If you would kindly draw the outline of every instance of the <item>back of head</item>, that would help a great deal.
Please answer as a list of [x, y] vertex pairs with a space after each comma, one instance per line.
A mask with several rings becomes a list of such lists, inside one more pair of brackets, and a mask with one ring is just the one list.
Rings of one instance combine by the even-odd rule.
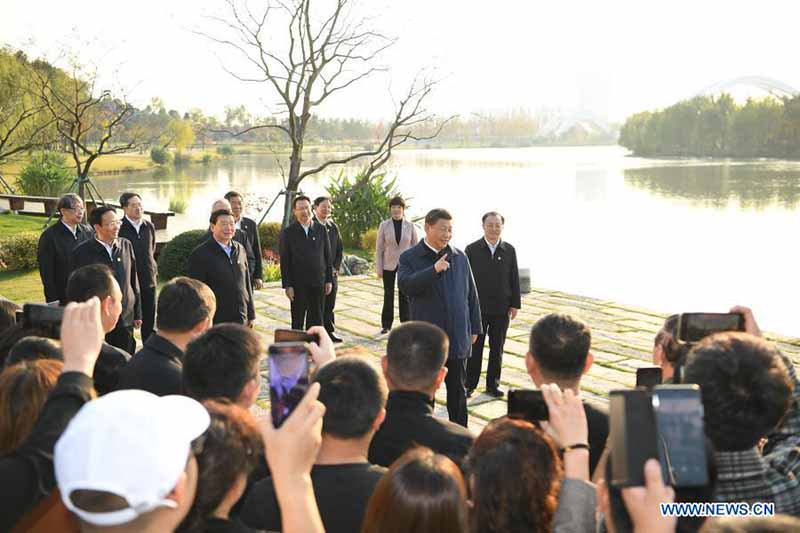
[[777, 533], [795, 533], [800, 530], [800, 518], [788, 515], [780, 514], [770, 517], [735, 517], [733, 516], [713, 519], [708, 521], [700, 531], [703, 533], [760, 533], [764, 532]]
[[485, 532], [551, 532], [561, 482], [562, 466], [552, 440], [532, 424], [526, 421], [503, 418], [490, 423], [476, 440], [466, 459], [466, 467], [474, 484], [472, 497], [471, 530]]
[[113, 295], [115, 291], [116, 281], [112, 272], [108, 266], [101, 264], [91, 264], [79, 268], [73, 271], [68, 280], [66, 290], [66, 298], [68, 302], [84, 302], [95, 296], [97, 296], [101, 302], [106, 298]]
[[22, 339], [30, 336], [43, 337], [51, 339], [59, 339], [59, 326], [52, 324], [44, 324], [26, 325], [20, 322], [13, 325], [0, 335], [0, 366], [3, 366], [13, 347]]
[[705, 415], [705, 430], [717, 451], [739, 451], [754, 447], [760, 439], [776, 426], [787, 411], [792, 399], [793, 386], [785, 364], [778, 351], [764, 340], [744, 333], [727, 332], [713, 335], [698, 343], [688, 355], [683, 381], [700, 385]]
[[196, 457], [198, 464], [198, 481], [196, 495], [190, 510], [177, 532], [206, 532], [206, 522], [213, 514], [231, 490], [237, 490], [237, 482], [241, 482], [240, 491], [244, 489], [244, 481], [250, 474], [263, 454], [263, 444], [261, 432], [255, 419], [249, 411], [226, 400], [208, 400], [203, 403], [210, 415], [210, 424], [203, 437], [202, 450]]
[[258, 335], [252, 330], [241, 325], [225, 323], [214, 326], [188, 344], [183, 363], [183, 385], [188, 395], [199, 400], [211, 399], [220, 397], [236, 402], [248, 381], [259, 378], [258, 372], [260, 360], [264, 351], [263, 343]]
[[189, 332], [200, 323], [212, 318], [216, 309], [216, 298], [210, 288], [203, 282], [187, 277], [176, 277], [164, 285], [159, 294], [157, 306], [157, 329], [164, 332], [181, 333]]
[[324, 404], [326, 408], [323, 420], [323, 433], [346, 439], [356, 439], [370, 433], [378, 416], [386, 401], [386, 387], [379, 373], [368, 363], [362, 359], [353, 356], [339, 358], [320, 368], [315, 375], [314, 381], [320, 383], [319, 401]]
[[16, 323], [16, 312], [21, 310], [21, 307], [15, 303], [0, 296], [0, 334]]
[[54, 388], [63, 365], [61, 361], [48, 360], [24, 361], [8, 367], [0, 374], [0, 455], [11, 452], [21, 444], [31, 431], [50, 392]]
[[532, 327], [530, 334], [529, 349], [540, 370], [545, 377], [558, 381], [575, 381], [582, 375], [587, 359], [591, 343], [591, 332], [587, 325], [581, 321], [565, 314], [552, 313], [538, 320]]
[[657, 333], [654, 344], [662, 348], [664, 356], [673, 367], [679, 366], [683, 366], [690, 347], [690, 344], [678, 342], [677, 337], [677, 328], [680, 315], [675, 314], [667, 318], [661, 330]]
[[447, 334], [439, 327], [426, 322], [416, 321], [410, 321], [402, 324], [391, 331], [387, 344], [387, 373], [393, 387], [404, 390], [426, 391], [432, 387], [440, 370], [445, 364], [448, 352], [448, 341]]
[[363, 522], [362, 533], [406, 533], [412, 531], [416, 533], [462, 533], [467, 531], [466, 486], [459, 468], [447, 457], [437, 454], [426, 448], [415, 448], [407, 452], [395, 462], [379, 482], [369, 502]]
[[16, 342], [12, 347], [5, 362], [6, 367], [25, 361], [33, 361], [41, 359], [46, 359], [63, 361], [63, 355], [61, 349], [60, 342], [48, 338], [36, 336], [27, 336]]

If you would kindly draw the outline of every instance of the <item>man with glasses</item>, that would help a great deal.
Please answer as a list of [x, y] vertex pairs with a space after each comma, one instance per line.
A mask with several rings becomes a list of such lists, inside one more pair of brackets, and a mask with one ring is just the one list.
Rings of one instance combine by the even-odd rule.
[[84, 206], [79, 196], [75, 194], [66, 194], [60, 198], [57, 207], [60, 217], [58, 221], [46, 229], [40, 236], [37, 253], [40, 275], [44, 289], [45, 299], [48, 303], [65, 305], [65, 297], [67, 282], [70, 273], [74, 270], [72, 253], [75, 247], [92, 237], [91, 228], [82, 222], [84, 215]]
[[484, 334], [479, 335], [472, 348], [472, 355], [468, 362], [467, 375], [467, 397], [470, 397], [479, 384], [485, 338], [488, 334], [490, 351], [486, 379], [486, 394], [498, 398], [504, 395], [499, 386], [503, 352], [509, 321], [515, 319], [521, 306], [521, 296], [516, 252], [512, 245], [500, 238], [504, 227], [504, 216], [491, 210], [482, 217], [484, 236], [466, 247], [465, 252], [470, 261], [479, 296]]
[[74, 265], [75, 269], [92, 264], [105, 264], [112, 270], [122, 292], [122, 311], [114, 329], [105, 336], [108, 343], [130, 354], [136, 352], [136, 341], [133, 335], [134, 328], [140, 328], [142, 324], [142, 314], [135, 253], [131, 241], [118, 236], [121, 223], [115, 209], [109, 206], [98, 206], [89, 213], [89, 221], [95, 230], [95, 238], [86, 241], [77, 246], [73, 252]]

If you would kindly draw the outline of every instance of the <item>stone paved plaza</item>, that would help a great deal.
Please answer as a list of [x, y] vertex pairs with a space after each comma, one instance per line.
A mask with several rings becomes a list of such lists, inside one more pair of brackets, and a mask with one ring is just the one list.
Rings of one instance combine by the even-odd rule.
[[[635, 382], [635, 372], [638, 367], [650, 366], [653, 340], [666, 315], [609, 301], [605, 301], [537, 288], [533, 288], [532, 292], [523, 296], [522, 309], [508, 331], [501, 380], [501, 388], [532, 388], [532, 383], [525, 370], [524, 359], [530, 327], [538, 318], [552, 312], [564, 312], [579, 317], [588, 323], [592, 331], [592, 349], [596, 361], [582, 381], [583, 395], [589, 401], [606, 402], [609, 390], [632, 387]], [[383, 295], [381, 280], [366, 276], [341, 277], [336, 307], [336, 323], [338, 332], [345, 342], [337, 346], [337, 353], [356, 353], [379, 365], [379, 358], [384, 354], [388, 335], [380, 335], [380, 317]], [[290, 327], [289, 303], [279, 283], [269, 283], [264, 290], [256, 292], [257, 330], [268, 344], [272, 342], [274, 329]], [[490, 420], [506, 413], [506, 399], [495, 399], [479, 392], [486, 386], [484, 378], [469, 403], [469, 426], [477, 432]], [[793, 359], [795, 366], [800, 365], [800, 339], [767, 334], [767, 338], [776, 342], [779, 348]], [[446, 418], [445, 391], [443, 386], [437, 396], [437, 414]], [[260, 406], [267, 407], [268, 389], [265, 369]], [[487, 343], [484, 357], [489, 357]]]

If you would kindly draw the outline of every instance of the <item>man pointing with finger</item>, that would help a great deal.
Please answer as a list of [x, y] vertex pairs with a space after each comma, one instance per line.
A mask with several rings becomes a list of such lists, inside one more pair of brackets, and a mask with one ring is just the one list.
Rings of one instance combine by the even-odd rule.
[[398, 286], [409, 298], [411, 320], [427, 321], [441, 327], [449, 336], [449, 348], [445, 381], [447, 392], [447, 407], [450, 420], [467, 427], [466, 393], [465, 386], [467, 361], [470, 357], [472, 344], [482, 332], [482, 326], [478, 295], [469, 262], [464, 252], [448, 245], [452, 234], [452, 216], [445, 209], [433, 209], [425, 216], [425, 238], [400, 256], [398, 271]]

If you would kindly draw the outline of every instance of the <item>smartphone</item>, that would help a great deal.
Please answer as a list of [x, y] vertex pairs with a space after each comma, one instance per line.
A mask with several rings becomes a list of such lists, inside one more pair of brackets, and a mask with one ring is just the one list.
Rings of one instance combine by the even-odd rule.
[[693, 343], [698, 342], [704, 338], [715, 333], [729, 331], [744, 331], [744, 316], [738, 313], [684, 313], [679, 316], [677, 333], [679, 342]]
[[644, 465], [648, 459], [659, 457], [656, 436], [656, 428], [650, 392], [644, 389], [635, 389], [631, 390], [612, 390], [609, 395], [609, 408], [610, 422], [609, 433], [612, 467], [611, 484], [616, 487], [644, 486]]
[[304, 396], [309, 386], [309, 359], [310, 353], [306, 344], [301, 342], [283, 342], [272, 344], [268, 350], [270, 395], [271, 412], [273, 423], [276, 428], [280, 426], [297, 406]]
[[274, 333], [274, 342], [278, 343], [289, 342], [295, 342], [308, 343], [312, 342], [319, 345], [319, 338], [318, 334], [309, 334], [306, 332], [301, 330], [287, 329], [276, 329]]
[[25, 327], [31, 327], [39, 325], [56, 326], [60, 326], [63, 319], [64, 308], [58, 306], [42, 304], [35, 304], [27, 303], [23, 305], [22, 316], [22, 322]]
[[545, 421], [549, 419], [549, 412], [541, 390], [531, 390], [511, 389], [508, 394], [507, 411], [507, 415], [511, 418], [523, 419], [535, 423], [539, 421]]
[[662, 369], [659, 367], [643, 367], [636, 370], [636, 388], [642, 387], [648, 390], [652, 390], [657, 385], [661, 384], [662, 380]]
[[704, 412], [699, 385], [660, 385], [653, 389], [652, 404], [656, 423], [659, 459], [661, 464], [663, 478], [666, 483], [675, 487], [701, 487], [709, 484], [704, 425]]

